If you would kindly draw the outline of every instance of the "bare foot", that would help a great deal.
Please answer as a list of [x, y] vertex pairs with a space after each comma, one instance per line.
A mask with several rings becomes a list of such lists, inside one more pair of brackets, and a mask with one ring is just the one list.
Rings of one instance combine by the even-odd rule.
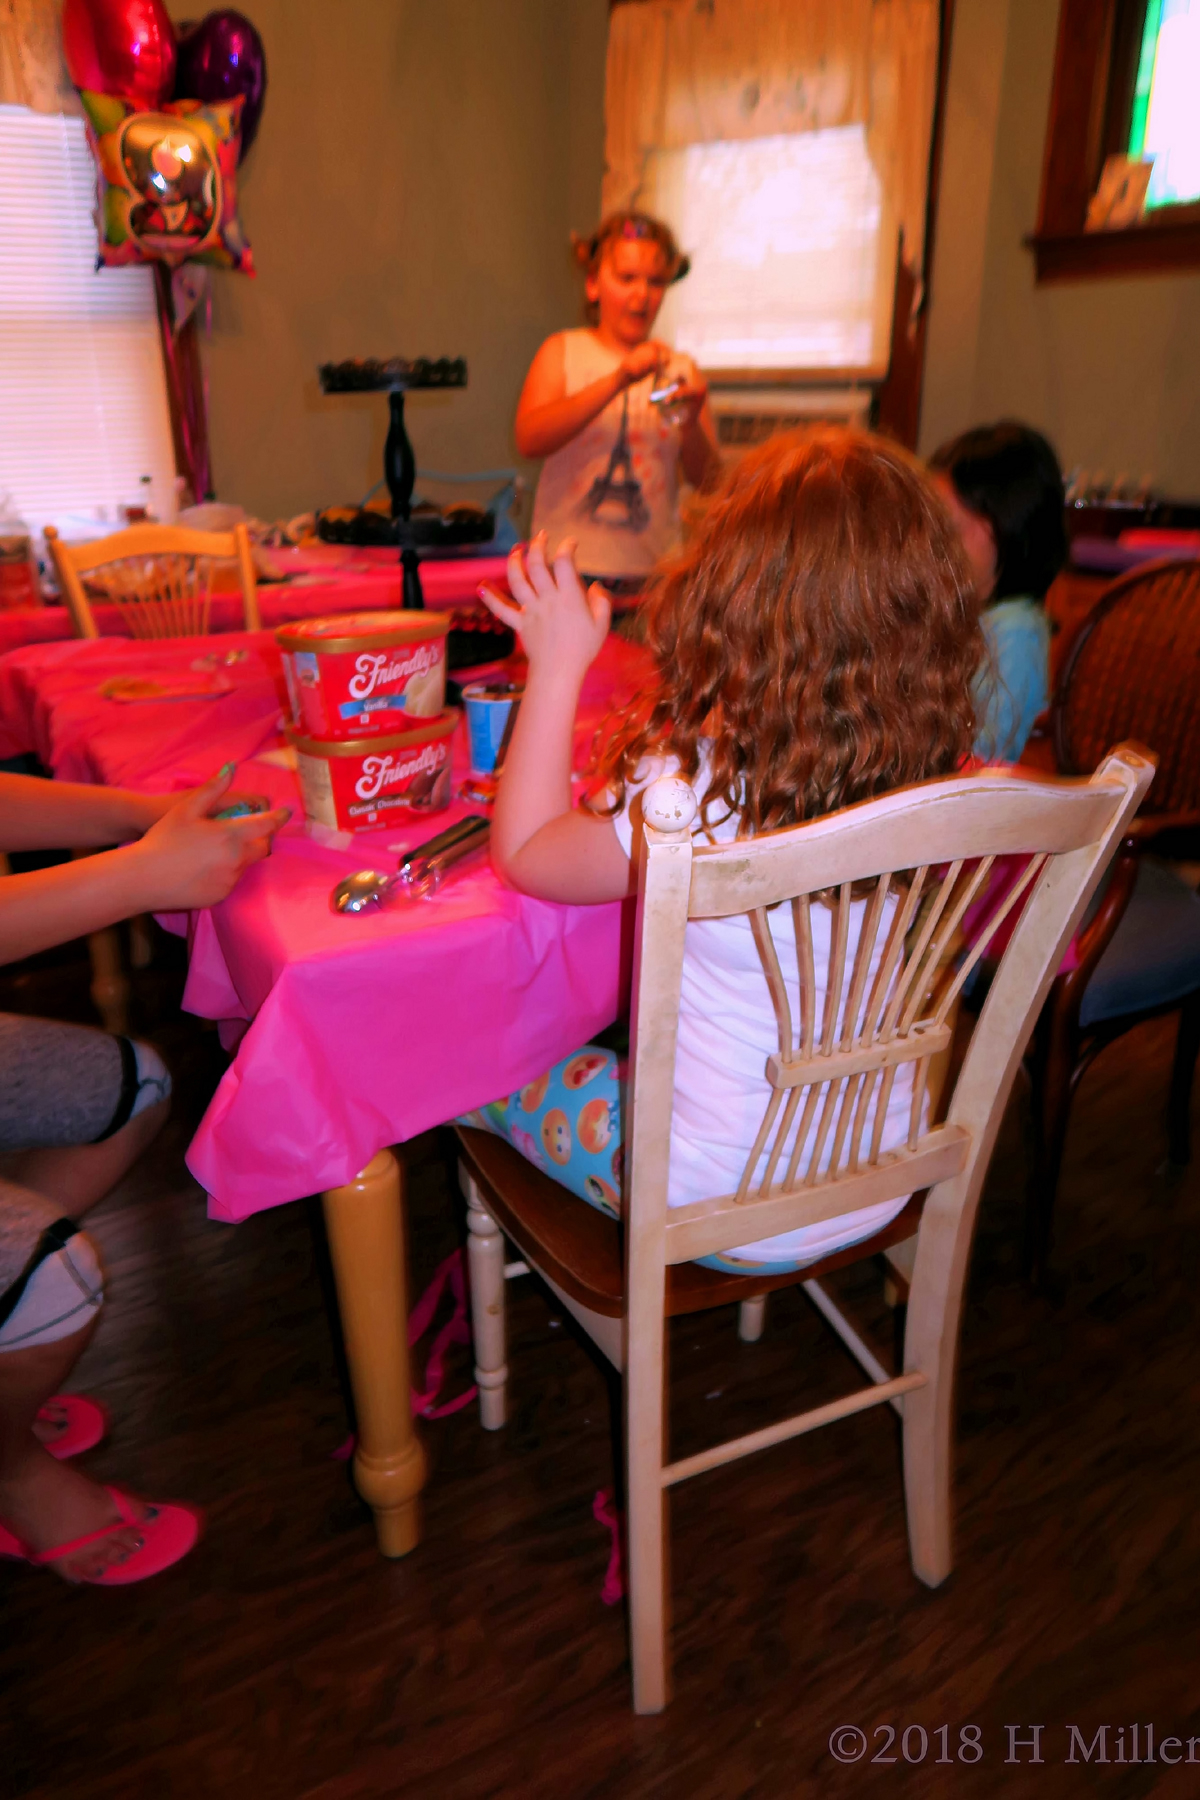
[[33, 1432], [39, 1443], [48, 1448], [58, 1442], [66, 1432], [68, 1421], [67, 1409], [57, 1401], [51, 1400], [42, 1405], [34, 1421]]
[[[108, 1492], [66, 1464], [58, 1462], [36, 1443], [18, 1472], [0, 1486], [0, 1518], [29, 1550], [44, 1552], [106, 1528], [120, 1518]], [[69, 1581], [87, 1581], [120, 1564], [142, 1547], [144, 1539], [136, 1524], [126, 1525], [71, 1555], [46, 1564]], [[157, 1509], [131, 1496], [128, 1504], [137, 1520], [152, 1520]]]

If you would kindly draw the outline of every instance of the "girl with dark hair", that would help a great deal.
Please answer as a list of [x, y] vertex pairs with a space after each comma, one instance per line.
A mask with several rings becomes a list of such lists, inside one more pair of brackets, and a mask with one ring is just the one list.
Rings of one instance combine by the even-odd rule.
[[970, 430], [938, 449], [929, 463], [961, 535], [971, 565], [977, 597], [983, 606], [982, 623], [988, 655], [974, 677], [980, 722], [975, 750], [985, 760], [1015, 761], [1020, 757], [1035, 719], [1049, 703], [1049, 623], [1042, 602], [1065, 561], [1064, 484], [1055, 452], [1043, 435], [1013, 420]]
[[521, 455], [545, 458], [536, 493], [533, 526], [556, 544], [568, 534], [576, 541], [581, 567], [616, 591], [636, 591], [659, 558], [674, 548], [678, 534], [678, 479], [680, 470], [691, 484], [702, 487], [714, 471], [718, 459], [705, 382], [690, 359], [650, 336], [668, 286], [686, 275], [689, 266], [666, 225], [642, 213], [611, 214], [589, 240], [573, 239], [574, 257], [584, 273], [588, 327], [556, 333], [543, 343], [530, 367], [518, 406], [514, 436]]
[[[975, 725], [970, 679], [984, 649], [966, 559], [931, 483], [905, 451], [862, 434], [829, 428], [771, 440], [726, 470], [682, 554], [658, 573], [645, 605], [652, 673], [633, 709], [613, 719], [602, 743], [592, 800], [577, 810], [570, 799], [572, 726], [581, 684], [608, 628], [608, 595], [579, 582], [569, 542], [548, 562], [544, 537], [509, 561], [509, 584], [518, 603], [486, 590], [492, 611], [522, 634], [530, 668], [495, 808], [491, 846], [499, 872], [520, 891], [558, 902], [607, 902], [633, 892], [641, 791], [661, 774], [681, 774], [701, 801], [695, 832], [717, 842], [757, 835], [956, 769], [971, 749]], [[668, 1201], [676, 1206], [737, 1184], [761, 1121], [762, 1068], [779, 1041], [776, 1018], [747, 916], [690, 922], [686, 929]], [[621, 1208], [623, 1094], [613, 1053], [593, 1044], [467, 1121], [499, 1132], [582, 1199], [615, 1215]], [[791, 1270], [880, 1229], [904, 1204], [898, 1200], [761, 1241], [710, 1260], [739, 1272]], [[769, 914], [794, 1016], [801, 1016], [792, 910], [782, 906]], [[900, 1074], [886, 1103], [880, 1142], [895, 1145], [908, 1133], [912, 1075]], [[829, 968], [832, 909], [812, 908], [818, 1017]], [[850, 905], [848, 955], [853, 961], [867, 903]], [[868, 989], [888, 936], [880, 926]]]

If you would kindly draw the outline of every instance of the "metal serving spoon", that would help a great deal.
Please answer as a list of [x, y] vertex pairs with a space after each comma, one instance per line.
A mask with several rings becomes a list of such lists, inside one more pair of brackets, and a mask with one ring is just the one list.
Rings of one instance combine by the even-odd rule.
[[330, 907], [333, 912], [357, 914], [396, 905], [404, 901], [431, 897], [437, 890], [447, 869], [484, 846], [490, 835], [490, 819], [472, 814], [408, 853], [393, 876], [371, 868], [357, 871], [338, 882], [330, 894]]

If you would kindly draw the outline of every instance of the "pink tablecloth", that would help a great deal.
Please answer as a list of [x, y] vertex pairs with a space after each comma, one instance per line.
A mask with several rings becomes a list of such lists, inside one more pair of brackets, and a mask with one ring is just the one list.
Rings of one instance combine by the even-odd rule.
[[[300, 618], [340, 612], [395, 608], [402, 604], [401, 570], [394, 551], [347, 551], [328, 546], [318, 552], [272, 551], [267, 554], [287, 580], [258, 587], [261, 621], [266, 629]], [[506, 564], [502, 557], [431, 560], [421, 565], [423, 595], [430, 609], [468, 606], [475, 602], [480, 581], [504, 581]], [[58, 605], [0, 611], [0, 656], [30, 644], [70, 640], [74, 634], [66, 607]], [[243, 614], [240, 594], [219, 594], [212, 600], [210, 629], [221, 634], [241, 629]], [[130, 632], [117, 607], [97, 604], [92, 610], [101, 635], [128, 639]]]
[[[378, 916], [342, 917], [329, 912], [328, 893], [340, 876], [362, 866], [395, 867], [397, 853], [451, 823], [465, 807], [409, 827], [360, 836], [348, 850], [317, 843], [301, 825], [296, 780], [280, 759], [278, 653], [266, 633], [223, 638], [220, 646], [250, 653], [227, 670], [233, 692], [214, 700], [122, 704], [100, 698], [96, 688], [109, 672], [180, 672], [196, 654], [197, 640], [158, 644], [77, 643], [36, 646], [0, 661], [0, 715], [26, 718], [28, 743], [60, 777], [160, 788], [188, 786], [233, 756], [242, 763], [236, 785], [297, 806], [297, 821], [280, 834], [270, 860], [252, 869], [226, 903], [194, 919], [185, 1006], [205, 1017], [250, 1022], [189, 1151], [188, 1164], [209, 1193], [212, 1216], [232, 1221], [350, 1179], [375, 1152], [523, 1084], [618, 1015], [630, 918], [622, 905], [564, 908], [505, 890], [485, 863], [464, 869], [433, 900]], [[616, 692], [634, 687], [644, 669], [642, 653], [613, 637], [588, 677], [576, 736], [579, 760]], [[465, 773], [466, 746], [459, 741], [456, 758]]]

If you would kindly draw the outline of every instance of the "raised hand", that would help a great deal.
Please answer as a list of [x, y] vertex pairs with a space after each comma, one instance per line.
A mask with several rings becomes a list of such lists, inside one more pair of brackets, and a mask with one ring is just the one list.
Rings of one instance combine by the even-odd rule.
[[478, 593], [495, 616], [520, 634], [531, 672], [554, 673], [573, 680], [580, 679], [603, 645], [611, 620], [611, 600], [604, 588], [594, 582], [586, 591], [575, 568], [575, 542], [568, 538], [559, 545], [552, 562], [548, 561], [546, 533], [537, 534], [524, 553], [519, 546], [510, 554], [507, 575], [513, 600], [488, 584], [481, 585]]

